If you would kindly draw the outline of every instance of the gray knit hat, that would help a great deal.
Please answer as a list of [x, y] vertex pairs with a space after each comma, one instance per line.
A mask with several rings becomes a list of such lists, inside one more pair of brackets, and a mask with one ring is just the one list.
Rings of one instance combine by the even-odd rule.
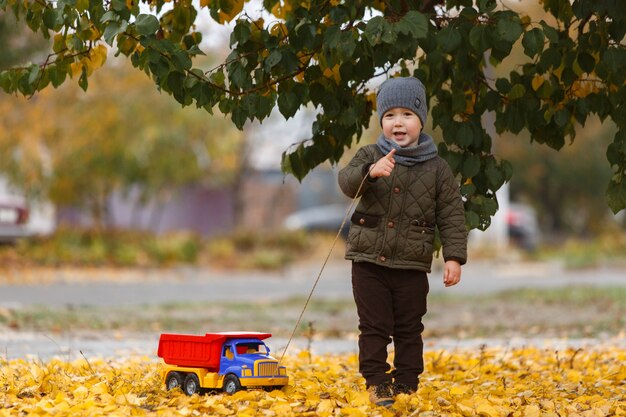
[[377, 112], [379, 117], [379, 121], [382, 122], [382, 117], [388, 110], [398, 107], [408, 108], [418, 116], [424, 126], [428, 113], [426, 98], [425, 88], [421, 81], [414, 77], [398, 77], [388, 79], [381, 84], [377, 94]]

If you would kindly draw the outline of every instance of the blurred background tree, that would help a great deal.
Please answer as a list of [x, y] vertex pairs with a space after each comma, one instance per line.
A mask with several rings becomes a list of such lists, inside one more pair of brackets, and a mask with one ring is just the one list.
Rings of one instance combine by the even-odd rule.
[[[198, 110], [182, 108], [156, 91], [146, 75], [132, 70], [127, 62], [119, 61], [92, 77], [91, 89], [85, 93], [76, 86], [68, 84], [56, 90], [47, 90], [29, 99], [4, 95], [0, 99], [0, 110], [4, 115], [0, 123], [0, 170], [30, 198], [46, 198], [58, 206], [74, 206], [87, 210], [98, 229], [112, 223], [106, 204], [114, 191], [130, 192], [136, 189], [140, 194], [138, 204], [151, 200], [162, 203], [184, 185], [196, 183], [211, 185], [232, 183], [238, 172], [238, 155], [244, 136], [219, 114], [212, 117]], [[158, 222], [160, 204], [155, 204], [152, 222]]]
[[498, 154], [512, 163], [514, 174], [510, 182], [510, 195], [512, 200], [529, 204], [537, 210], [543, 236], [553, 239], [564, 235], [588, 237], [606, 232], [618, 226], [617, 217], [607, 208], [605, 198], [605, 185], [612, 175], [611, 171], [605, 162], [606, 146], [610, 143], [615, 132], [615, 127], [609, 124], [602, 125], [598, 120], [590, 120], [584, 129], [580, 128], [577, 136], [580, 140], [565, 145], [558, 153], [552, 149], [532, 142], [523, 133], [517, 136], [505, 135], [498, 144]]
[[0, 51], [0, 71], [14, 66], [23, 65], [31, 61], [43, 58], [50, 49], [51, 42], [34, 33], [22, 24], [18, 24], [17, 20], [13, 14], [4, 12], [0, 14], [0, 45], [6, 45]]

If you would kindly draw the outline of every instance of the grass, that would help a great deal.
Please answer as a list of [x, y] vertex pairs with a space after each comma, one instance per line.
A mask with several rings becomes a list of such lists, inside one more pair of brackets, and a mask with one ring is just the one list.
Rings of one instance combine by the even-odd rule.
[[601, 235], [592, 239], [578, 239], [570, 238], [557, 245], [547, 245], [540, 248], [536, 253], [534, 257], [541, 261], [546, 260], [558, 259], [563, 261], [566, 268], [574, 269], [585, 268], [591, 268], [609, 264], [617, 264], [622, 265], [626, 264], [626, 234], [622, 231], [616, 231]]
[[[425, 337], [451, 337], [460, 338], [483, 337], [513, 337], [517, 335], [544, 335], [552, 337], [592, 337], [618, 335], [626, 329], [626, 288], [571, 288], [540, 290], [525, 289], [480, 296], [453, 296], [436, 294], [429, 296], [429, 312], [425, 318]], [[3, 327], [23, 331], [55, 332], [60, 333], [98, 331], [145, 332], [185, 332], [198, 333], [239, 329], [251, 329], [270, 332], [277, 336], [289, 337], [304, 305], [304, 298], [290, 298], [276, 302], [186, 303], [175, 303], [114, 308], [108, 307], [67, 306], [59, 308], [38, 306], [0, 310], [0, 332]], [[357, 333], [358, 321], [353, 300], [314, 300], [308, 306], [297, 334], [314, 332], [318, 337], [345, 337]]]
[[[129, 268], [168, 267], [178, 265], [208, 266], [215, 268], [245, 270], [278, 270], [296, 262], [325, 259], [332, 245], [335, 235], [330, 233], [313, 233], [301, 231], [265, 231], [239, 230], [227, 235], [204, 238], [192, 233], [180, 232], [158, 235], [145, 232], [122, 230], [112, 230], [98, 231], [89, 229], [59, 228], [52, 236], [26, 239], [13, 246], [7, 245], [0, 246], [0, 263], [4, 268], [33, 267], [118, 267]], [[618, 230], [592, 239], [570, 239], [558, 245], [546, 245], [531, 253], [522, 253], [513, 248], [507, 253], [538, 261], [561, 260], [566, 268], [587, 268], [605, 265], [626, 265], [626, 233]], [[493, 258], [496, 254], [488, 247], [473, 247], [470, 260]], [[343, 258], [343, 241], [339, 241], [332, 252], [335, 258]]]
[[241, 230], [227, 236], [221, 236], [205, 239], [193, 233], [180, 232], [157, 235], [145, 232], [124, 230], [114, 230], [98, 231], [90, 229], [59, 228], [53, 235], [19, 240], [16, 245], [5, 245], [0, 247], [0, 265], [11, 268], [37, 267], [41, 266], [52, 267], [167, 267], [175, 265], [210, 265], [217, 268], [244, 269], [259, 269], [276, 270], [309, 256], [318, 241], [318, 236], [300, 232], [281, 231], [267, 232]]

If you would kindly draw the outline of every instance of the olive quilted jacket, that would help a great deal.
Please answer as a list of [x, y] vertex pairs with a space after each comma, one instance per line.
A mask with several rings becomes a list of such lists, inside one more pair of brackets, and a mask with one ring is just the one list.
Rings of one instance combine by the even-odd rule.
[[[346, 259], [371, 262], [392, 268], [415, 269], [430, 272], [432, 262], [435, 227], [438, 228], [443, 248], [443, 256], [446, 261], [452, 259], [464, 264], [467, 258], [467, 234], [463, 204], [458, 185], [447, 163], [439, 155], [413, 166], [396, 164], [391, 176], [365, 180], [359, 194], [361, 198], [351, 218], [351, 224], [346, 249]], [[372, 164], [384, 155], [376, 145], [368, 145], [361, 148], [348, 165], [339, 172], [338, 180], [341, 189], [350, 198], [356, 198], [360, 183]]]

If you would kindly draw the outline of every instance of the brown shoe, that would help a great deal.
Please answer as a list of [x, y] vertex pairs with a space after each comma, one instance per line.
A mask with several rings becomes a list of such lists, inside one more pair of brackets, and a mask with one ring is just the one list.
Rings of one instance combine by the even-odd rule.
[[370, 386], [367, 390], [369, 394], [370, 400], [373, 403], [379, 406], [390, 407], [394, 402], [393, 398], [392, 385], [389, 383], [382, 383], [384, 384]]
[[405, 394], [410, 395], [415, 393], [416, 391], [417, 390], [405, 384], [401, 383], [394, 383], [392, 387], [392, 391], [394, 396], [401, 394]]

